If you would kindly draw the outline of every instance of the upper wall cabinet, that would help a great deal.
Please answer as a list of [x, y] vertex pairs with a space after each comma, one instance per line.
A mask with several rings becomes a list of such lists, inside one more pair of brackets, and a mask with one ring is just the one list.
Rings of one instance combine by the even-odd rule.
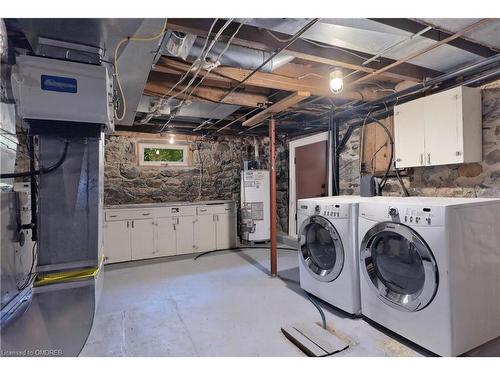
[[480, 162], [482, 158], [482, 135], [481, 94], [480, 89], [461, 86], [443, 92], [425, 97], [403, 104], [394, 107], [395, 157], [397, 168], [402, 168], [476, 162]]

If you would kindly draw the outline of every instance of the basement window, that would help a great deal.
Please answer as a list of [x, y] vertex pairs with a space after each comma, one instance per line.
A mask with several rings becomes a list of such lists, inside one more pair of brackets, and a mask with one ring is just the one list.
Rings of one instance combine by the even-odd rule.
[[188, 152], [189, 150], [187, 145], [154, 144], [146, 143], [139, 143], [139, 165], [148, 166], [188, 166]]

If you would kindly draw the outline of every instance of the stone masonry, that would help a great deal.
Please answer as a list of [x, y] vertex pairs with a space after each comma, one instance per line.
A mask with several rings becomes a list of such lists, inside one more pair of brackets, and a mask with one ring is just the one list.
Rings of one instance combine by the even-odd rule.
[[[484, 197], [500, 197], [500, 87], [494, 86], [482, 90], [483, 140], [483, 160], [479, 163], [460, 164], [408, 169], [408, 176], [402, 178], [411, 195], [420, 196]], [[359, 129], [354, 132], [340, 157], [340, 189], [342, 194], [359, 194]], [[402, 195], [401, 189], [396, 179], [389, 179], [383, 195]]]
[[[243, 160], [253, 159], [254, 137], [220, 137], [216, 140], [200, 140], [190, 136], [185, 143], [189, 145], [193, 165], [189, 167], [162, 167], [138, 166], [137, 153], [139, 138], [112, 135], [106, 137], [105, 148], [105, 204], [110, 205], [140, 203], [231, 199], [240, 202], [240, 173], [243, 167]], [[287, 140], [278, 140], [277, 151], [277, 188], [278, 230], [288, 231], [288, 149]], [[268, 168], [268, 137], [255, 138], [259, 148], [259, 156], [263, 170]]]

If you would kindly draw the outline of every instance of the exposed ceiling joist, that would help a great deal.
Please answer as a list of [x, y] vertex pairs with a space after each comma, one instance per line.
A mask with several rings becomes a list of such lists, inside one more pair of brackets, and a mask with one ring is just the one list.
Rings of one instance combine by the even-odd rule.
[[[317, 69], [315, 70], [304, 69], [302, 76], [296, 77], [291, 77], [286, 75], [273, 73], [257, 72], [244, 83], [247, 90], [251, 91], [251, 87], [281, 90], [293, 92], [300, 91], [309, 91], [312, 95], [317, 96], [330, 97], [339, 99], [371, 101], [384, 96], [380, 93], [369, 89], [354, 90], [345, 90], [338, 94], [333, 94], [329, 88], [329, 83], [328, 70], [322, 71]], [[213, 79], [216, 87], [231, 87], [230, 81], [240, 82], [252, 72], [251, 70], [229, 67], [220, 67], [212, 70], [207, 76], [204, 82], [208, 82]], [[189, 68], [189, 64], [185, 64], [168, 58], [161, 58], [161, 66], [154, 67], [155, 72], [167, 72], [170, 74], [173, 72], [169, 69], [172, 65], [176, 69], [184, 69], [186, 72]], [[281, 70], [285, 72], [285, 65]]]
[[466, 27], [460, 31], [440, 41], [435, 43], [428, 47], [424, 48], [409, 55], [375, 72], [371, 73], [356, 80], [351, 83], [352, 85], [357, 84], [373, 77], [386, 71], [393, 69], [402, 64], [426, 53], [440, 46], [458, 38], [471, 31], [479, 28], [493, 21], [490, 19], [483, 19]]
[[[483, 57], [491, 57], [499, 52], [494, 49], [474, 41], [469, 40], [465, 37], [461, 37], [448, 41], [446, 44]], [[427, 26], [434, 26], [420, 21], [410, 19], [398, 18], [374, 18], [370, 20], [389, 26], [415, 34]], [[436, 41], [440, 41], [453, 35], [453, 33], [440, 29], [434, 28], [422, 34], [421, 36]]]
[[[364, 66], [361, 63], [365, 60], [355, 56], [349, 52], [354, 52], [367, 60], [374, 55], [348, 50], [325, 48], [312, 44], [302, 39], [298, 39], [283, 52], [308, 61], [310, 61], [355, 70], [359, 70], [370, 73], [394, 62], [396, 60], [385, 58], [380, 58], [378, 62], [374, 61]], [[267, 33], [256, 27], [244, 25], [240, 30], [234, 39], [232, 43], [254, 48], [261, 49], [274, 50], [282, 44]], [[206, 37], [213, 19], [205, 19], [173, 18], [168, 20], [167, 27], [172, 30], [195, 34]], [[401, 80], [420, 81], [425, 78], [439, 75], [439, 72], [429, 69], [406, 63], [399, 66], [385, 75]], [[224, 31], [223, 35], [228, 36], [235, 32], [237, 24], [233, 23]], [[272, 33], [279, 38], [286, 39], [290, 37], [289, 35], [277, 32]]]
[[[253, 93], [235, 92], [225, 98], [223, 102], [225, 104], [231, 104], [249, 107], [260, 107], [266, 103], [267, 103], [267, 96]], [[173, 83], [160, 80], [152, 80], [150, 79], [146, 85], [144, 92], [144, 95], [161, 97], [171, 90]], [[194, 90], [193, 97], [194, 97], [213, 102], [218, 102], [225, 95], [226, 91], [218, 88], [209, 88], [201, 86]], [[170, 94], [174, 95], [178, 93], [186, 87], [179, 84], [174, 91]], [[182, 99], [182, 93], [179, 97]]]
[[279, 101], [247, 120], [243, 122], [243, 127], [250, 127], [258, 124], [275, 114], [279, 113], [307, 98], [310, 96], [310, 93], [306, 91], [298, 91], [294, 93]]

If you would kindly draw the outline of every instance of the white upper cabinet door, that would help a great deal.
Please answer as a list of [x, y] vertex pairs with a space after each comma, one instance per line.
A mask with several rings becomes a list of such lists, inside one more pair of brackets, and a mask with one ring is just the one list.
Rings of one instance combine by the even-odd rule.
[[154, 232], [153, 219], [146, 219], [142, 220], [131, 220], [131, 237], [132, 259], [134, 260], [138, 259], [151, 258], [155, 250], [154, 242]]
[[201, 252], [213, 250], [217, 249], [216, 242], [216, 228], [215, 215], [211, 214], [200, 214], [197, 218], [195, 225], [195, 252]]
[[194, 236], [194, 223], [195, 219], [194, 216], [181, 216], [173, 219], [177, 221], [175, 225], [176, 236], [177, 254], [183, 254], [192, 253], [195, 251]]
[[155, 235], [156, 240], [155, 249], [153, 256], [157, 257], [162, 256], [169, 256], [177, 254], [176, 249], [176, 237], [175, 226], [176, 218], [172, 217], [165, 218], [159, 218], [154, 221], [156, 236]]
[[234, 234], [236, 233], [235, 222], [235, 218], [234, 214], [225, 213], [223, 214], [216, 214], [216, 229], [217, 249], [228, 249], [236, 246], [234, 238]]
[[463, 162], [463, 129], [461, 115], [461, 108], [462, 96], [461, 87], [449, 90], [429, 96], [424, 98], [425, 112], [425, 165], [435, 165], [453, 164]]
[[104, 223], [104, 259], [105, 263], [113, 263], [126, 261], [130, 261], [132, 258], [131, 253], [130, 230], [130, 221], [124, 220], [126, 221], [112, 221]]
[[425, 114], [423, 102], [418, 100], [394, 106], [394, 115], [395, 155], [394, 159], [396, 162], [396, 168], [418, 167], [425, 164], [424, 156], [425, 152]]

